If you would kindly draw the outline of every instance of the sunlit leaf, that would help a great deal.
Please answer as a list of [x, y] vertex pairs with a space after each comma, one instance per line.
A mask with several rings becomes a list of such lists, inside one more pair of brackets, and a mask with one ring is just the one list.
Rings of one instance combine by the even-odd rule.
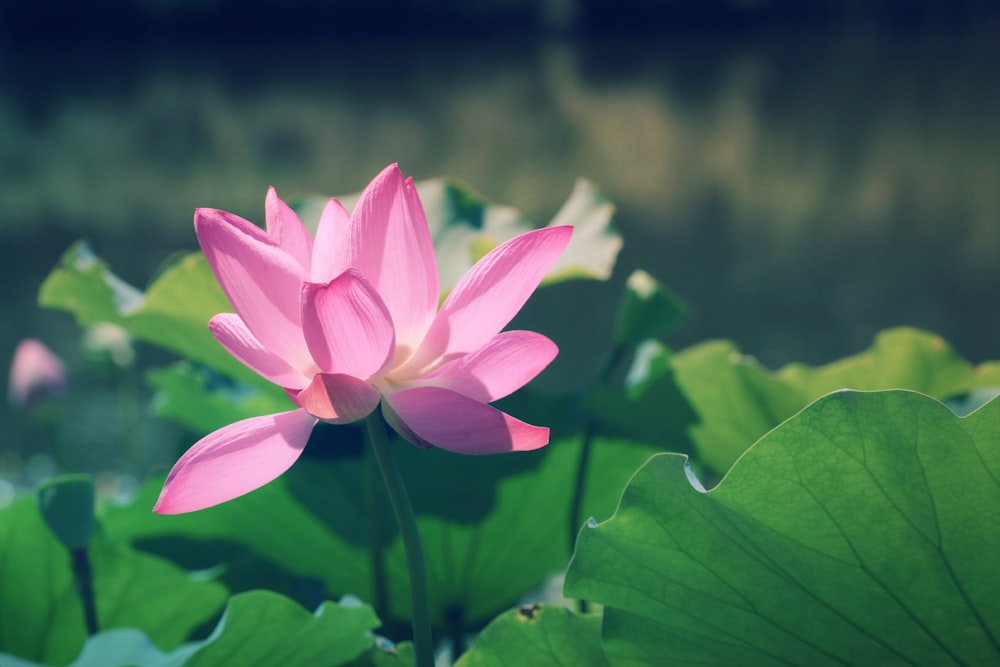
[[862, 390], [872, 390], [892, 388], [906, 388], [939, 398], [944, 398], [963, 394], [977, 388], [990, 387], [1000, 388], [1000, 363], [992, 362], [975, 366], [959, 355], [941, 336], [909, 328], [896, 328], [880, 333], [869, 350], [823, 366], [812, 368], [799, 364], [791, 364], [782, 368], [777, 375], [783, 382], [797, 388], [803, 395], [816, 397], [834, 390], [847, 387]]
[[610, 225], [615, 207], [604, 198], [592, 183], [581, 178], [576, 183], [569, 198], [548, 226], [573, 225], [574, 229], [572, 240], [566, 250], [550, 271], [543, 284], [574, 278], [588, 278], [605, 280], [610, 277], [623, 242], [619, 233]]
[[757, 439], [799, 410], [817, 396], [810, 396], [798, 387], [786, 382], [760, 365], [755, 359], [743, 355], [729, 342], [709, 342], [672, 355], [671, 367], [675, 381], [696, 415], [696, 423], [687, 431], [692, 443], [681, 451], [693, 453], [698, 463], [719, 476], [723, 475], [737, 458]]
[[975, 366], [962, 358], [938, 336], [914, 329], [902, 328], [883, 331], [869, 350], [821, 367], [791, 364], [775, 372], [767, 369], [726, 341], [709, 341], [675, 353], [656, 343], [648, 343], [639, 353], [624, 391], [601, 391], [592, 406], [605, 432], [643, 439], [661, 445], [663, 450], [690, 453], [695, 463], [720, 478], [749, 445], [821, 395], [842, 388], [869, 390], [900, 388], [916, 390], [941, 399], [956, 399], [976, 390], [1000, 390], [1000, 364], [994, 362]]
[[771, 432], [746, 453], [717, 487], [707, 493], [694, 487], [680, 455], [659, 455], [639, 470], [627, 488], [613, 519], [582, 531], [566, 580], [566, 594], [601, 602], [604, 606], [603, 642], [615, 664], [704, 665], [986, 665], [1000, 661], [1000, 586], [993, 555], [1000, 552], [1000, 446], [1000, 399], [961, 419], [932, 398], [909, 391], [845, 392], [825, 396]]

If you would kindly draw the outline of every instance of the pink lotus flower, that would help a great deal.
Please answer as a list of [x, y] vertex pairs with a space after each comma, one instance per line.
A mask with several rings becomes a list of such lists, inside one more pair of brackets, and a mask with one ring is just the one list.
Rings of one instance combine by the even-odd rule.
[[569, 242], [571, 227], [551, 227], [528, 232], [501, 244], [470, 269], [440, 306], [437, 267], [427, 222], [413, 183], [391, 164], [364, 191], [351, 215], [334, 199], [324, 208], [314, 240], [295, 213], [270, 188], [266, 200], [266, 231], [231, 213], [203, 208], [195, 213], [196, 233], [210, 265], [236, 312], [213, 316], [208, 328], [228, 351], [255, 372], [284, 388], [298, 409], [244, 420], [213, 432], [191, 447], [170, 471], [154, 512], [181, 513], [212, 506], [252, 491], [281, 475], [299, 457], [317, 420], [343, 425], [366, 417], [380, 405], [387, 423], [410, 443], [468, 454], [488, 454], [536, 449], [548, 444], [549, 429], [526, 424], [487, 404], [523, 387], [554, 359], [558, 349], [546, 336], [528, 331], [502, 331], [526, 301]]
[[10, 371], [8, 398], [12, 404], [21, 407], [26, 407], [45, 397], [60, 393], [66, 388], [66, 372], [64, 364], [50, 349], [37, 339], [27, 338], [19, 343], [15, 350]]

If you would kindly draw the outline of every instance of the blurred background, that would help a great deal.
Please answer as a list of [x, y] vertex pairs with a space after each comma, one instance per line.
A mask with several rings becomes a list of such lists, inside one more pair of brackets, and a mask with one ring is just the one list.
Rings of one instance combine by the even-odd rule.
[[9, 360], [19, 339], [37, 336], [66, 361], [71, 384], [60, 398], [27, 410], [4, 403], [0, 425], [0, 505], [20, 486], [63, 469], [101, 473], [109, 494], [169, 465], [192, 440], [176, 426], [150, 417], [141, 369], [170, 360], [156, 350], [137, 346], [133, 363], [82, 348], [83, 334], [67, 314], [36, 307], [38, 287], [71, 242], [84, 237], [123, 279], [142, 288], [174, 251], [197, 248], [191, 222], [195, 207], [220, 207], [261, 222], [265, 189], [273, 184], [282, 196], [355, 193], [390, 161], [418, 180], [447, 175], [463, 181], [492, 202], [514, 205], [540, 225], [552, 218], [579, 176], [590, 178], [614, 204], [626, 244], [611, 282], [555, 286], [536, 295], [518, 322], [552, 335], [564, 352], [539, 384], [554, 391], [568, 391], [588, 381], [606, 348], [614, 308], [626, 275], [641, 266], [688, 301], [691, 315], [667, 343], [678, 348], [713, 337], [730, 338], [771, 368], [797, 360], [817, 365], [862, 350], [882, 328], [909, 324], [938, 332], [974, 362], [1000, 357], [1000, 17], [995, 2], [968, 0], [554, 0], [359, 2], [308, 0], [156, 0], [28, 3], [3, 0], [0, 4], [0, 218], [3, 321], [0, 351]]

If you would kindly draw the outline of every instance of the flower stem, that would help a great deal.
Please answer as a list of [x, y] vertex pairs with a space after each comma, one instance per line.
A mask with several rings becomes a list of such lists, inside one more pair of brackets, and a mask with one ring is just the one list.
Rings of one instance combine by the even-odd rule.
[[[569, 550], [571, 554], [575, 551], [576, 539], [581, 527], [581, 517], [586, 477], [589, 469], [590, 457], [593, 443], [594, 433], [593, 423], [590, 419], [586, 419], [584, 424], [581, 449], [577, 466], [573, 497], [571, 503], [569, 522]], [[589, 603], [582, 599], [577, 601], [577, 608], [580, 613], [588, 613]]]
[[93, 586], [92, 571], [86, 547], [80, 547], [70, 550], [73, 571], [83, 606], [85, 624], [88, 635], [92, 636], [98, 633], [98, 624]]
[[[574, 490], [570, 508], [569, 539], [570, 552], [574, 550], [577, 534], [581, 526], [582, 505], [585, 491], [585, 485], [596, 426], [593, 419], [585, 416], [583, 421], [582, 432], [582, 444], [575, 477]], [[615, 370], [627, 353], [627, 348], [621, 344], [616, 344], [602, 365], [594, 383], [587, 391], [584, 399], [584, 403], [596, 387], [607, 384]]]
[[398, 524], [407, 562], [411, 596], [411, 620], [416, 662], [416, 667], [434, 667], [434, 647], [431, 629], [426, 569], [421, 541], [415, 517], [402, 476], [391, 450], [381, 415], [376, 410], [366, 420], [368, 435]]
[[383, 619], [388, 619], [388, 601], [384, 559], [386, 538], [383, 521], [384, 513], [385, 493], [380, 484], [380, 475], [373, 448], [365, 452], [364, 461], [365, 504], [371, 528], [370, 550], [373, 590], [373, 604], [377, 615]]
[[[582, 525], [582, 508], [585, 491], [585, 485], [590, 463], [596, 427], [595, 421], [586, 415], [583, 420], [581, 449], [577, 465], [573, 495], [570, 506], [568, 540], [571, 554], [575, 549], [576, 539]], [[616, 344], [600, 369], [596, 381], [588, 390], [584, 399], [584, 403], [596, 387], [607, 384], [615, 370], [627, 353], [627, 348], [621, 344]], [[578, 605], [580, 613], [586, 613], [588, 609], [588, 604], [586, 600], [579, 600]]]
[[574, 550], [577, 536], [580, 530], [582, 521], [582, 506], [585, 489], [585, 482], [589, 468], [590, 458], [593, 443], [594, 431], [592, 423], [588, 420], [584, 424], [581, 448], [577, 465], [573, 496], [571, 502], [569, 528], [569, 549], [572, 554]]

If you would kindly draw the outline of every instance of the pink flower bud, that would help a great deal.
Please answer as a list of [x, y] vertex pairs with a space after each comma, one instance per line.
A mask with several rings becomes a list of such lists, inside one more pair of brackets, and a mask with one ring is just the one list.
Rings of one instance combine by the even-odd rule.
[[43, 399], [62, 392], [66, 386], [66, 373], [64, 364], [52, 351], [37, 339], [28, 338], [21, 341], [16, 348], [11, 366], [9, 386], [9, 399], [12, 404], [19, 407], [28, 407]]

